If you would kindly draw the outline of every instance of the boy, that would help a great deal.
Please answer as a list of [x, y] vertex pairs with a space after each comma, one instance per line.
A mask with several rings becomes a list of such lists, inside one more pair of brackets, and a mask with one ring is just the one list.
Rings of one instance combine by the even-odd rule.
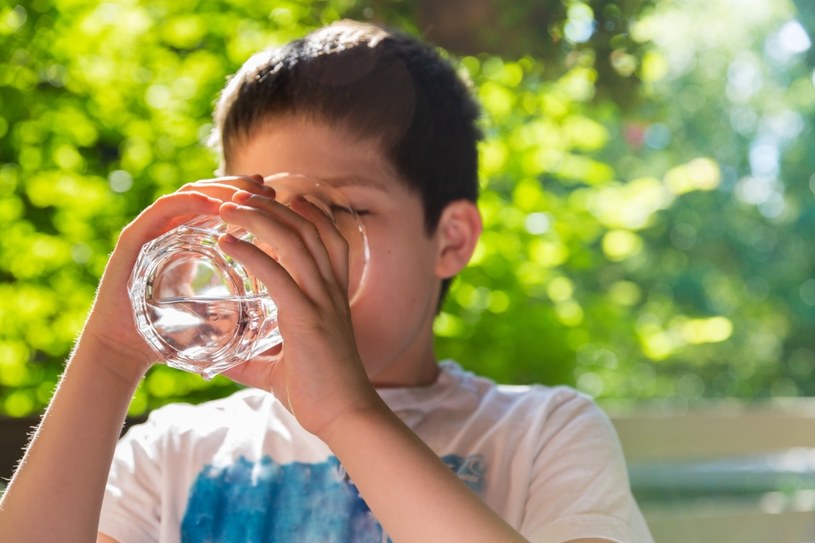
[[[124, 229], [102, 280], [95, 303], [58, 390], [2, 503], [0, 540], [87, 541], [97, 537], [99, 541], [442, 541], [649, 542], [650, 536], [630, 493], [621, 451], [609, 422], [589, 400], [566, 388], [500, 387], [466, 372], [453, 362], [436, 363], [431, 325], [449, 280], [469, 261], [482, 226], [477, 209], [477, 108], [453, 69], [431, 49], [408, 37], [358, 23], [341, 21], [292, 44], [251, 58], [224, 90], [215, 112], [217, 144], [225, 177], [192, 183], [156, 202]], [[252, 360], [226, 374], [251, 387], [230, 397], [199, 406], [173, 406], [155, 411], [146, 424], [131, 430], [116, 447], [116, 436], [137, 383], [153, 362], [153, 355], [135, 331], [125, 285], [141, 244], [201, 213], [220, 216], [274, 249], [275, 260], [255, 246], [225, 235], [218, 243], [266, 284], [278, 306], [283, 348], [275, 362]], [[316, 177], [344, 192], [365, 223], [372, 257], [361, 293], [349, 308], [347, 245], [323, 214], [304, 200], [281, 207], [260, 177], [285, 170]]]

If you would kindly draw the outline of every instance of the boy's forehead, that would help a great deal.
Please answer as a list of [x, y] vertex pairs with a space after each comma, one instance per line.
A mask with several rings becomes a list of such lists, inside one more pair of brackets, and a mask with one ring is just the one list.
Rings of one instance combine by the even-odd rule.
[[361, 138], [340, 124], [325, 122], [293, 115], [271, 118], [259, 123], [255, 130], [226, 154], [228, 172], [234, 174], [246, 174], [259, 173], [263, 175], [286, 172], [301, 174], [320, 180], [335, 187], [369, 189], [387, 193], [399, 192], [410, 186], [383, 152], [381, 142], [368, 138]]

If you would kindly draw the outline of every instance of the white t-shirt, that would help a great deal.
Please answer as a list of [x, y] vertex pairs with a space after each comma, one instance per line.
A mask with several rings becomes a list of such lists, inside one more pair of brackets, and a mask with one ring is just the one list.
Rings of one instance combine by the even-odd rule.
[[[154, 411], [145, 424], [131, 428], [118, 446], [110, 473], [99, 530], [122, 542], [346, 542], [363, 543], [388, 541], [382, 529], [328, 447], [301, 427], [288, 411], [270, 394], [257, 390], [247, 390], [199, 406], [171, 405]], [[630, 491], [624, 459], [612, 424], [590, 399], [566, 387], [502, 386], [463, 370], [454, 362], [446, 361], [435, 384], [427, 387], [378, 390], [385, 401], [459, 476], [510, 524], [533, 542], [559, 543], [579, 538], [596, 537], [622, 543], [652, 543], [652, 539]]]

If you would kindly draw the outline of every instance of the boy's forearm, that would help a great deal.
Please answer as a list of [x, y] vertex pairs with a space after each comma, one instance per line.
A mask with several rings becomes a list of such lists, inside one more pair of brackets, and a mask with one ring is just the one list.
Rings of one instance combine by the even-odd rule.
[[323, 438], [339, 459], [371, 509], [393, 540], [398, 543], [435, 541], [456, 542], [497, 542], [526, 541], [463, 483], [416, 434], [383, 404], [382, 409], [368, 409], [337, 421]]
[[100, 509], [111, 460], [130, 400], [141, 376], [134, 372], [111, 371], [116, 360], [102, 358], [113, 356], [101, 346], [80, 340], [38, 429], [0, 504], [0, 541], [95, 541]]

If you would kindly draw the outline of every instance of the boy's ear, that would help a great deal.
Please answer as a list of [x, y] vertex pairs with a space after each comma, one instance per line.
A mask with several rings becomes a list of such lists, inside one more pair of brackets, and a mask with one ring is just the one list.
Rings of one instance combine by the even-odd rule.
[[436, 265], [436, 273], [439, 278], [451, 278], [467, 265], [474, 251], [482, 229], [482, 220], [476, 204], [468, 200], [457, 200], [447, 205], [441, 215], [436, 231], [438, 242], [438, 251]]

